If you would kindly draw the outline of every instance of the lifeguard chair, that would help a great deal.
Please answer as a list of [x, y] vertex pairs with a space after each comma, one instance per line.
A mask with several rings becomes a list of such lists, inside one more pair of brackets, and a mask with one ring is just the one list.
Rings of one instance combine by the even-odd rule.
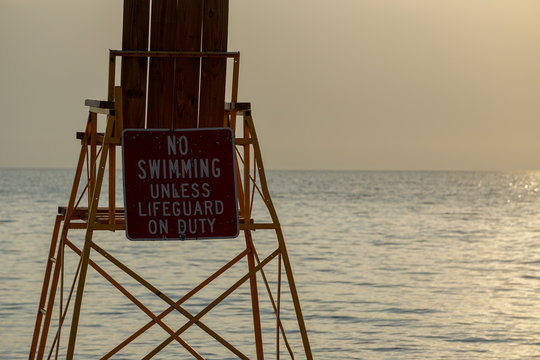
[[[180, 343], [188, 356], [199, 359], [205, 358], [182, 338], [182, 334], [194, 324], [239, 358], [248, 359], [246, 355], [204, 323], [204, 316], [243, 284], [249, 281], [253, 324], [253, 342], [257, 359], [264, 359], [265, 352], [260, 316], [258, 286], [263, 283], [276, 319], [276, 359], [281, 355], [280, 343], [284, 344], [290, 357], [294, 359], [294, 352], [280, 317], [282, 272], [285, 272], [303, 353], [308, 360], [313, 358], [282, 230], [268, 190], [261, 153], [252, 118], [250, 104], [237, 102], [240, 53], [227, 51], [228, 0], [124, 0], [122, 50], [110, 50], [109, 62], [108, 100], [85, 100], [90, 112], [85, 131], [77, 134], [81, 148], [68, 206], [60, 207], [55, 222], [29, 358], [42, 359], [59, 353], [62, 326], [69, 327], [69, 339], [65, 348], [67, 359], [73, 359], [76, 352], [77, 333], [88, 269], [93, 268], [146, 314], [151, 320], [111, 350], [94, 356], [103, 359], [111, 358], [152, 326], [159, 325], [169, 335], [143, 358], [150, 359], [173, 341]], [[168, 131], [204, 128], [230, 128], [234, 134], [235, 172], [237, 190], [238, 226], [245, 238], [245, 249], [177, 301], [162, 292], [94, 241], [93, 236], [96, 231], [126, 231], [126, 211], [117, 205], [116, 149], [122, 146], [122, 134], [125, 129], [164, 129]], [[244, 275], [196, 314], [190, 313], [181, 305], [241, 261], [246, 259], [248, 266]], [[164, 301], [168, 308], [158, 315], [153, 312], [92, 259], [92, 252], [103, 256], [125, 274]], [[50, 332], [54, 309], [58, 302], [57, 293], [63, 294], [64, 249], [70, 249], [80, 257], [68, 299], [61, 299], [57, 332]], [[260, 258], [252, 238], [255, 229], [275, 232], [277, 247], [264, 258]], [[169, 327], [161, 320], [174, 310], [187, 320], [175, 329]], [[269, 221], [257, 222], [252, 217], [253, 205], [260, 202], [269, 215]], [[277, 289], [272, 292], [267, 276], [268, 264], [277, 264]], [[67, 235], [76, 229], [85, 232], [82, 248], [77, 247]], [[230, 102], [225, 102], [228, 61], [233, 63], [230, 83]], [[98, 119], [105, 117], [104, 132], [98, 132]], [[115, 74], [120, 58], [121, 75]], [[107, 206], [99, 206], [100, 200], [107, 201]], [[108, 182], [108, 189], [103, 191], [104, 180]], [[66, 324], [70, 309], [71, 323]], [[73, 308], [68, 308], [73, 295]]]

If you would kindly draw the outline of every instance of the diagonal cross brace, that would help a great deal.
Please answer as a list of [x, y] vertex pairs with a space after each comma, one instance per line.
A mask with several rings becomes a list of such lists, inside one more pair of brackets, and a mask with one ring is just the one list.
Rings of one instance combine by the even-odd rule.
[[[176, 302], [177, 305], [181, 305], [182, 303], [186, 301], [203, 288], [235, 264], [240, 260], [246, 255], [248, 250], [246, 249], [209, 277], [203, 282], [189, 292]], [[134, 340], [139, 336], [152, 327], [155, 323], [155, 321], [151, 320], [121, 343], [112, 350], [101, 359], [103, 360], [108, 359]], [[162, 319], [176, 308], [170, 306], [168, 308], [158, 315], [158, 319]]]
[[[242, 359], [248, 359], [246, 356], [215, 332], [198, 319], [203, 316], [201, 314], [194, 316], [167, 296], [122, 263], [96, 244], [92, 242], [91, 247], [114, 264], [123, 271], [160, 298], [190, 320], [188, 324], [192, 324], [194, 323], [227, 348]], [[171, 341], [175, 339], [178, 335], [174, 333]]]
[[[227, 290], [224, 292], [211, 303], [200, 312], [177, 331], [162, 343], [146, 356], [142, 360], [146, 360], [150, 359], [164, 348], [177, 336], [178, 336], [192, 325], [194, 324], [198, 324], [200, 318], [201, 318], [212, 309], [233, 292], [246, 281], [256, 273], [264, 266], [280, 253], [280, 249], [278, 248], [259, 264], [246, 274]], [[247, 359], [246, 357], [242, 357], [242, 359]]]
[[[115, 287], [130, 300], [136, 305], [156, 323], [161, 326], [164, 330], [170, 334], [173, 334], [173, 330], [160, 320], [161, 319], [152, 312], [124, 287], [115, 280], [103, 269], [93, 261], [89, 258], [89, 265], [92, 267]], [[179, 337], [176, 337], [176, 340], [197, 359], [203, 359], [189, 344]], [[82, 252], [72, 243], [68, 240], [65, 240], [65, 244], [73, 250], [77, 254], [81, 256]]]

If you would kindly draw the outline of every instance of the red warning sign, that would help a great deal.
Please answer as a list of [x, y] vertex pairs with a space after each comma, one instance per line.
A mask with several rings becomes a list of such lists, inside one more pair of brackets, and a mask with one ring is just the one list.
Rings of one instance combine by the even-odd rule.
[[157, 130], [125, 129], [122, 134], [124, 196], [126, 223], [126, 236], [132, 240], [174, 240], [224, 238], [237, 237], [239, 230], [235, 172], [234, 135], [230, 128], [211, 128], [209, 129]]

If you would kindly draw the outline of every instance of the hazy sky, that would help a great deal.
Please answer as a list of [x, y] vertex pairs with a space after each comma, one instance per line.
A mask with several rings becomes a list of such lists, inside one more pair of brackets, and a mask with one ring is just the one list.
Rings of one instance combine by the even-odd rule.
[[[266, 167], [276, 169], [479, 169], [540, 169], [540, 0], [230, 0], [229, 50], [241, 51], [240, 101], [251, 101]], [[86, 119], [85, 98], [103, 99], [106, 95], [108, 50], [121, 48], [122, 0], [0, 0], [0, 167], [75, 167], [79, 149], [74, 133], [83, 129]]]

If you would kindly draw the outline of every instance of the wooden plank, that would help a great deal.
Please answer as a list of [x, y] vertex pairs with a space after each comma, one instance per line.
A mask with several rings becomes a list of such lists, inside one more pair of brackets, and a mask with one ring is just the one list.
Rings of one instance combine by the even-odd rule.
[[[123, 102], [124, 128], [143, 128], [145, 123], [146, 86], [147, 70], [147, 59], [142, 57], [140, 58], [122, 58], [122, 66], [121, 81]], [[122, 50], [148, 50], [150, 0], [124, 0], [123, 32], [122, 41]]]
[[[199, 127], [219, 127], [223, 126], [225, 95], [226, 69], [226, 59], [208, 58], [203, 58], [202, 63], [200, 102]], [[202, 51], [226, 51], [227, 47], [228, 25], [228, 0], [205, 0], [204, 4], [203, 19], [203, 28]]]
[[[148, 105], [147, 128], [173, 128], [173, 101], [174, 79], [174, 66], [175, 60], [168, 58], [152, 58], [150, 62], [148, 96]], [[171, 50], [175, 48], [177, 21], [177, 0], [152, 0], [150, 51]]]
[[[174, 112], [175, 114], [173, 128], [196, 128], [198, 115], [200, 58], [177, 58], [175, 63]], [[176, 38], [176, 46], [173, 50], [182, 51], [200, 51], [201, 45], [201, 33], [203, 2], [199, 0], [178, 0], [178, 24]]]

